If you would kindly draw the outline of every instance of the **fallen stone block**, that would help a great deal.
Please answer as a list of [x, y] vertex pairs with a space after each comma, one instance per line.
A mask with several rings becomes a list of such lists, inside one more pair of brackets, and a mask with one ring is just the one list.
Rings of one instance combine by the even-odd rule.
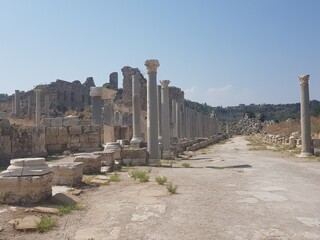
[[83, 174], [95, 174], [100, 173], [101, 169], [101, 156], [97, 155], [94, 155], [89, 153], [89, 154], [78, 155], [74, 157], [74, 162], [82, 162], [83, 164]]
[[59, 163], [51, 164], [49, 165], [53, 172], [54, 173], [53, 182], [54, 185], [63, 185], [72, 186], [80, 184], [82, 180], [83, 174], [83, 168], [84, 164], [81, 162], [67, 162], [63, 163]]
[[69, 193], [58, 193], [51, 197], [52, 202], [57, 203], [55, 204], [65, 205], [69, 205], [76, 204], [81, 202], [80, 198]]

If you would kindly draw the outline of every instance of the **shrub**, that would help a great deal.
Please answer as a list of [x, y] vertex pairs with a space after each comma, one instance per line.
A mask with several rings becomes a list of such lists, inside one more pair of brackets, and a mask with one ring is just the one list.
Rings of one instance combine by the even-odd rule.
[[117, 173], [115, 174], [110, 176], [109, 179], [111, 182], [120, 182], [121, 180], [118, 174]]
[[168, 178], [159, 176], [155, 178], [156, 182], [160, 185], [164, 185], [167, 181], [167, 179]]
[[139, 170], [135, 170], [131, 172], [131, 177], [135, 178], [133, 179], [136, 180], [138, 179], [141, 182], [147, 182], [149, 181], [149, 177], [147, 173], [147, 172]]
[[56, 221], [53, 219], [47, 216], [43, 216], [45, 217], [41, 217], [41, 221], [36, 225], [37, 230], [42, 233], [46, 232], [50, 230], [54, 227], [56, 226]]
[[77, 204], [70, 204], [68, 205], [60, 205], [58, 209], [58, 214], [61, 215], [67, 214], [74, 210], [83, 210], [83, 207], [81, 205]]
[[170, 181], [166, 186], [167, 189], [169, 193], [174, 194], [176, 193], [178, 186], [177, 185], [173, 185]]
[[190, 168], [192, 166], [188, 163], [182, 163], [181, 166], [186, 168]]

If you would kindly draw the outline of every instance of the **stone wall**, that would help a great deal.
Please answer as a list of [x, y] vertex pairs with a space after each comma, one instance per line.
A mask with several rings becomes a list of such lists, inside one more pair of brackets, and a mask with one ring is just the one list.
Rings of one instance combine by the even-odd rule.
[[0, 119], [0, 165], [5, 166], [9, 165], [9, 160], [13, 158], [35, 157], [42, 156], [46, 156], [47, 152], [45, 146], [45, 127], [24, 127], [13, 125], [11, 125], [9, 121], [4, 119]]
[[99, 150], [101, 146], [101, 127], [97, 125], [80, 125], [79, 122], [78, 117], [59, 117], [55, 118], [47, 118], [43, 119], [43, 124], [46, 126], [45, 143], [48, 153], [61, 153], [66, 150], [77, 151], [90, 151]]

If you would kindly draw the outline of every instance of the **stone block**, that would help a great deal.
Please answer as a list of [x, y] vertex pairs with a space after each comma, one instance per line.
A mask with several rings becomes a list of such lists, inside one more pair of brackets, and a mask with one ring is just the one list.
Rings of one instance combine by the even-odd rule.
[[66, 163], [61, 163], [51, 164], [49, 165], [53, 172], [54, 173], [53, 182], [54, 185], [62, 185], [73, 186], [81, 183], [83, 174], [83, 163], [79, 162], [64, 162]]
[[43, 118], [42, 120], [42, 124], [47, 127], [51, 127], [51, 118]]
[[58, 144], [60, 145], [57, 144], [55, 145], [48, 145], [46, 146], [48, 153], [61, 153], [66, 150], [67, 150], [67, 145], [63, 144], [65, 145]]
[[46, 199], [52, 196], [52, 184], [53, 174], [51, 171], [50, 173], [38, 176], [32, 176], [10, 177], [6, 177], [0, 176], [0, 203], [7, 204], [17, 204], [21, 205], [30, 204], [36, 203]]
[[115, 153], [111, 152], [98, 151], [91, 154], [96, 155], [102, 156], [101, 157], [101, 161], [103, 166], [113, 166], [114, 162], [113, 155]]
[[88, 143], [89, 142], [88, 139], [88, 135], [87, 134], [84, 134], [80, 135], [80, 143]]
[[63, 118], [62, 123], [63, 126], [65, 127], [74, 126], [78, 125], [79, 121], [78, 117], [74, 116], [71, 116]]
[[100, 144], [98, 143], [90, 143], [90, 148], [100, 148]]
[[58, 117], [56, 118], [51, 118], [51, 127], [62, 127], [62, 117]]
[[56, 139], [56, 144], [62, 145], [71, 143], [70, 142], [70, 139], [68, 135], [61, 135], [63, 136], [58, 135], [60, 136], [56, 137], [57, 141]]
[[93, 134], [89, 134], [88, 137], [88, 141], [91, 143], [100, 143], [101, 138], [100, 134], [91, 133]]
[[122, 152], [122, 164], [129, 165], [146, 165], [148, 156], [148, 153], [146, 149], [123, 149]]
[[70, 135], [80, 135], [82, 133], [82, 129], [81, 126], [71, 126], [70, 125], [69, 130]]
[[121, 160], [122, 158], [122, 148], [120, 144], [116, 142], [109, 142], [111, 143], [107, 143], [104, 147], [104, 151], [107, 152], [113, 152], [114, 154], [114, 160]]
[[86, 174], [96, 174], [100, 173], [101, 169], [101, 156], [97, 155], [89, 154], [84, 154], [79, 156], [79, 155], [74, 157], [74, 162], [82, 162], [83, 164], [83, 173]]
[[59, 127], [58, 129], [59, 133], [59, 137], [62, 136], [69, 136], [69, 133], [67, 128], [63, 127]]
[[77, 150], [81, 148], [82, 146], [82, 144], [80, 143], [72, 143], [71, 145], [70, 143], [70, 148], [69, 149], [73, 150]]
[[49, 138], [54, 136], [58, 136], [59, 134], [59, 128], [57, 127], [47, 127], [46, 130], [46, 139], [47, 137]]
[[70, 143], [72, 144], [81, 142], [80, 141], [80, 136], [78, 135], [72, 135], [70, 138]]

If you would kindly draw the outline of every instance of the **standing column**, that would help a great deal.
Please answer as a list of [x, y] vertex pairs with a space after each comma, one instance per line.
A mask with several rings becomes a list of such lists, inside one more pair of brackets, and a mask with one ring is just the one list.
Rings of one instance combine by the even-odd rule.
[[45, 95], [45, 117], [48, 118], [50, 114], [49, 113], [50, 109], [49, 111], [50, 107], [50, 104], [49, 95]]
[[90, 90], [90, 95], [92, 98], [92, 123], [96, 125], [101, 125], [102, 113], [102, 98], [101, 100], [102, 92], [102, 87], [91, 87]]
[[32, 118], [32, 108], [31, 99], [32, 101], [30, 94], [28, 97], [28, 119], [31, 120]]
[[177, 137], [177, 133], [176, 122], [177, 121], [176, 116], [177, 118], [176, 113], [176, 100], [174, 99], [173, 98], [171, 102], [172, 104], [172, 112], [171, 117], [172, 117], [171, 121], [172, 125], [171, 123], [172, 127], [172, 137]]
[[158, 135], [158, 119], [157, 96], [157, 69], [160, 65], [158, 60], [154, 59], [144, 61], [147, 69], [148, 78], [147, 81], [147, 143], [149, 155], [149, 164], [153, 164], [158, 165], [159, 163], [159, 158]]
[[141, 111], [140, 92], [140, 83], [138, 79], [137, 75], [133, 75], [132, 78], [132, 101], [133, 121], [133, 136], [131, 141], [130, 142], [130, 146], [133, 148], [140, 148], [142, 140], [141, 131], [141, 121], [140, 123], [141, 115]]
[[300, 85], [300, 96], [301, 102], [300, 106], [301, 118], [301, 132], [302, 146], [302, 150], [299, 156], [302, 157], [307, 157], [312, 155], [311, 150], [311, 123], [310, 119], [309, 98], [309, 85], [308, 83], [309, 79], [309, 75], [301, 75], [300, 77], [299, 75]]
[[14, 114], [18, 117], [20, 113], [20, 94], [19, 90], [15, 90], [15, 94], [14, 98], [15, 98], [14, 102], [15, 106], [14, 110], [15, 110]]
[[34, 90], [36, 94], [36, 111], [35, 115], [36, 119], [36, 126], [40, 126], [41, 116], [41, 89], [36, 89]]
[[169, 88], [168, 88], [170, 81], [168, 80], [162, 80], [161, 82], [160, 80], [161, 86], [161, 102], [162, 108], [161, 106], [162, 112], [162, 135], [163, 157], [171, 157], [170, 135], [170, 120], [169, 118], [170, 114], [169, 109]]
[[180, 104], [177, 100], [176, 102], [176, 121], [175, 125], [176, 133], [176, 137], [178, 138], [182, 137], [180, 135]]
[[190, 139], [191, 138], [190, 127], [190, 110], [187, 106], [185, 109], [186, 115], [186, 135], [187, 139]]
[[157, 86], [157, 94], [158, 100], [157, 104], [158, 110], [158, 138], [160, 144], [162, 140], [162, 99], [161, 101], [162, 97], [161, 86]]

